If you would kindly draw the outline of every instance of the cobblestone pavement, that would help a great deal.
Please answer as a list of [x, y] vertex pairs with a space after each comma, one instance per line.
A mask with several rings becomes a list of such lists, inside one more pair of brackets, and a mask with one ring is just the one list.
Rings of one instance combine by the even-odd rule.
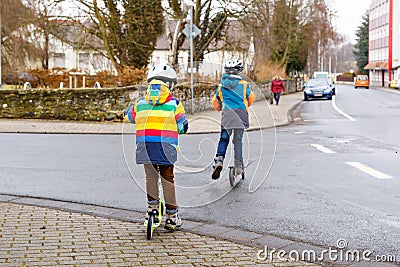
[[170, 233], [160, 227], [155, 233], [151, 241], [146, 239], [144, 226], [140, 223], [127, 222], [85, 214], [41, 207], [6, 203], [0, 203], [0, 266], [7, 266], [255, 266], [317, 266], [312, 264], [301, 262], [277, 261], [261, 262], [257, 260], [257, 248], [243, 245], [233, 242], [182, 231]]

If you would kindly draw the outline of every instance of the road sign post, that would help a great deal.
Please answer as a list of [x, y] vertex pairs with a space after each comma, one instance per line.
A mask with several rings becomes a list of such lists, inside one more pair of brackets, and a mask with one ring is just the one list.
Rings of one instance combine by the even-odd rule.
[[194, 74], [193, 67], [193, 40], [199, 33], [200, 35], [200, 31], [197, 26], [193, 24], [193, 6], [192, 4], [187, 6], [190, 8], [189, 13], [190, 20], [189, 27], [187, 27], [187, 25], [183, 31], [184, 35], [189, 38], [190, 42], [190, 77], [191, 97], [191, 113], [194, 114], [194, 87], [193, 82], [194, 84], [193, 77], [193, 72]]

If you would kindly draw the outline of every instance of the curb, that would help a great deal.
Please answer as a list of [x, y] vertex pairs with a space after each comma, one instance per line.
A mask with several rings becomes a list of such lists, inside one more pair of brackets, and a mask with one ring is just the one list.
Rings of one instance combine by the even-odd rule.
[[[240, 229], [232, 227], [227, 227], [220, 224], [201, 221], [196, 221], [184, 219], [183, 225], [179, 230], [229, 241], [245, 245], [256, 248], [263, 249], [268, 243], [268, 247], [275, 247], [277, 250], [286, 248], [295, 249], [313, 249], [320, 252], [323, 248], [300, 242], [293, 240], [284, 239], [273, 235], [259, 233]], [[143, 212], [138, 211], [91, 204], [50, 199], [38, 197], [23, 196], [4, 194], [0, 194], [0, 202], [21, 205], [34, 206], [75, 213], [79, 213], [122, 221], [128, 222], [139, 223], [143, 223]], [[316, 264], [321, 264], [321, 262], [312, 262]]]
[[[299, 111], [300, 111], [301, 107], [304, 102], [303, 100], [299, 100], [298, 102], [293, 105], [292, 106], [288, 111], [287, 116], [288, 116], [288, 120], [290, 123], [290, 124], [302, 119], [300, 117], [296, 116], [293, 116], [293, 114], [296, 110], [297, 113], [295, 114], [298, 115]], [[298, 120], [295, 118], [299, 118]]]
[[[210, 237], [237, 243], [256, 248], [260, 250], [264, 250], [266, 246], [276, 249], [276, 253], [280, 250], [291, 251], [314, 251], [319, 255], [324, 255], [321, 253], [327, 249], [325, 247], [306, 243], [296, 240], [285, 239], [268, 233], [260, 233], [203, 221], [195, 221], [185, 219], [181, 231], [184, 231]], [[121, 221], [137, 223], [142, 223], [143, 219], [143, 212], [138, 211], [105, 206], [52, 199], [38, 197], [22, 196], [6, 194], [0, 194], [0, 202], [20, 205], [35, 206], [75, 213], [79, 213]], [[318, 264], [324, 266], [344, 266], [349, 267], [364, 266], [362, 262], [333, 262], [324, 258], [322, 261], [304, 261], [309, 263]], [[397, 266], [397, 263], [383, 263], [378, 266]]]
[[[256, 126], [250, 127], [246, 129], [245, 128], [245, 132], [259, 131], [261, 130], [270, 129], [274, 128], [287, 126], [295, 122], [295, 118], [294, 120], [292, 116], [293, 111], [297, 109], [303, 102], [303, 100], [300, 100], [296, 102], [288, 109], [287, 114], [287, 120], [284, 122], [278, 123], [273, 125], [265, 126], [259, 126], [261, 127]], [[189, 135], [200, 134], [205, 134], [220, 133], [220, 131], [202, 131], [204, 132], [199, 132], [185, 133]]]

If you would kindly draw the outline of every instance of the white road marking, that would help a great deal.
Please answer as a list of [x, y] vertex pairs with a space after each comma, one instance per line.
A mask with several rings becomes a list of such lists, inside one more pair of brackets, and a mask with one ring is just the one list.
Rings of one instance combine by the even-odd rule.
[[330, 154], [337, 153], [335, 152], [330, 149], [318, 144], [311, 144], [311, 146], [317, 149], [322, 152], [328, 154]]
[[335, 142], [340, 143], [349, 143], [352, 141], [345, 139], [339, 139]]
[[207, 168], [202, 167], [200, 168], [191, 167], [187, 166], [183, 166], [175, 165], [174, 169], [175, 173], [198, 173], [203, 171]]
[[356, 168], [378, 179], [389, 179], [393, 178], [391, 176], [376, 170], [366, 165], [359, 162], [347, 162], [345, 163]]
[[342, 115], [351, 121], [356, 121], [356, 119], [349, 115], [344, 112], [337, 107], [335, 99], [336, 99], [336, 96], [333, 96], [332, 99], [332, 105], [335, 110]]
[[321, 119], [303, 120], [303, 122], [330, 122], [334, 121], [335, 122], [348, 122], [349, 120], [345, 118], [335, 118], [325, 119], [321, 118]]
[[293, 133], [298, 134], [304, 134], [306, 132], [300, 131], [296, 131]]

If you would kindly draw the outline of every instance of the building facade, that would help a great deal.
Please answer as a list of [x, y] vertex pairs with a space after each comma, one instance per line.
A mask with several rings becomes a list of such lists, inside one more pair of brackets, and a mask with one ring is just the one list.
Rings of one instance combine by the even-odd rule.
[[369, 63], [363, 68], [369, 71], [371, 85], [383, 86], [393, 79], [400, 78], [400, 72], [398, 69], [400, 65], [400, 0], [372, 0], [371, 3], [369, 13]]
[[103, 71], [108, 71], [112, 73], [116, 74], [116, 71], [111, 62], [111, 60], [107, 59], [102, 53], [97, 50], [91, 49], [86, 48], [86, 47], [73, 44], [64, 43], [56, 38], [51, 38], [50, 45], [49, 69], [56, 68], [60, 68], [64, 69], [69, 70], [73, 69], [85, 72], [88, 75], [94, 75], [98, 72]]
[[[62, 43], [58, 38], [52, 38], [50, 47], [51, 49], [49, 64], [49, 68], [62, 68], [67, 70], [74, 69], [85, 73], [88, 75], [94, 75], [100, 71], [108, 71], [117, 75], [117, 73], [110, 60], [97, 50], [89, 49], [85, 42], [89, 41], [98, 43], [101, 48], [102, 41], [98, 39], [91, 40], [89, 36], [77, 38], [73, 44]], [[239, 52], [229, 47], [227, 48], [223, 40], [216, 44], [211, 44], [207, 52], [204, 56], [203, 62], [198, 65], [194, 62], [194, 72], [215, 78], [220, 76], [223, 71], [223, 67], [226, 60], [231, 58], [236, 57], [242, 60], [247, 68], [251, 69], [252, 65], [251, 63], [254, 56], [254, 48], [252, 38], [246, 38], [245, 31], [235, 31], [235, 35], [231, 34], [230, 39], [230, 44], [239, 39], [243, 44]], [[161, 64], [167, 64], [170, 53], [170, 45], [166, 30], [158, 39], [154, 50], [149, 60], [149, 67]], [[189, 61], [190, 53], [189, 40], [186, 39], [179, 51], [177, 69], [181, 80], [188, 79], [186, 74], [190, 72]], [[173, 20], [169, 23], [172, 29], [175, 29], [176, 21]], [[227, 29], [228, 32], [232, 32]]]

